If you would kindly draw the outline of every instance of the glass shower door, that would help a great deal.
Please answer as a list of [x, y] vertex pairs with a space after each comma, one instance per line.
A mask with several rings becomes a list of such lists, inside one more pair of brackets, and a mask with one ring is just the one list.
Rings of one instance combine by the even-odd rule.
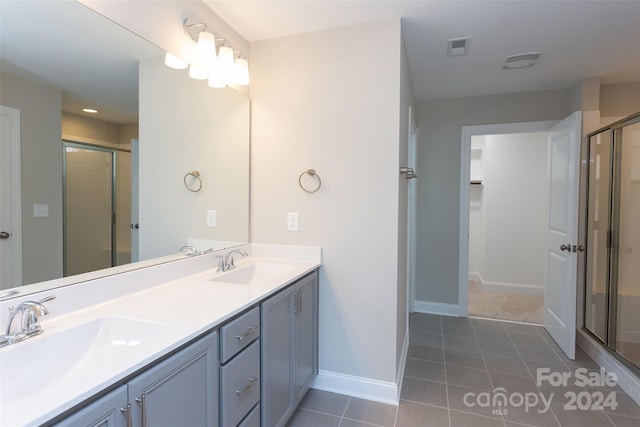
[[617, 209], [617, 264], [616, 325], [615, 348], [618, 353], [637, 366], [640, 366], [640, 121], [617, 130], [616, 140], [620, 142], [620, 146], [617, 150], [619, 154], [619, 187], [617, 201], [614, 205]]
[[112, 267], [112, 262], [113, 184], [113, 152], [91, 148], [86, 148], [65, 144], [65, 232], [64, 275], [67, 276]]
[[609, 235], [611, 188], [611, 168], [612, 134], [611, 129], [589, 137], [589, 188], [587, 218], [587, 239], [586, 243], [588, 260], [586, 274], [585, 311], [585, 327], [605, 343], [607, 339], [607, 331], [609, 268], [610, 263], [609, 254]]

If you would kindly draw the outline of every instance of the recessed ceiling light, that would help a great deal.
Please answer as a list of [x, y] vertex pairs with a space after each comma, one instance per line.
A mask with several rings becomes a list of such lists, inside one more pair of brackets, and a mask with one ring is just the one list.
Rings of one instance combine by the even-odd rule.
[[532, 66], [539, 60], [541, 56], [541, 52], [528, 52], [525, 53], [508, 56], [505, 60], [502, 66], [503, 69], [518, 69], [527, 68]]
[[88, 113], [93, 114], [97, 114], [98, 112], [98, 110], [90, 108], [85, 108], [83, 109], [82, 110], [82, 111]]

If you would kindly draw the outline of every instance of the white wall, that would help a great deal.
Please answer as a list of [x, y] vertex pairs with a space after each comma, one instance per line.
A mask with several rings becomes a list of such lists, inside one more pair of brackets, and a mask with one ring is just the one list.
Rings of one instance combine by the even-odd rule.
[[[206, 81], [190, 79], [184, 71], [167, 68], [160, 58], [140, 62], [139, 141], [140, 152], [139, 169], [139, 182], [140, 260], [148, 259], [177, 252], [191, 238], [248, 242], [249, 204], [248, 196], [249, 176], [249, 101], [244, 95], [230, 88], [216, 89], [208, 87]], [[198, 192], [190, 192], [184, 185], [184, 174], [196, 170], [201, 173], [202, 189]], [[215, 210], [217, 214], [217, 227], [206, 227], [206, 210]]]
[[[484, 272], [484, 253], [483, 249], [484, 243], [484, 210], [485, 204], [483, 203], [485, 191], [484, 190], [484, 183], [481, 185], [470, 185], [469, 194], [469, 277], [480, 281]], [[485, 135], [474, 135], [471, 139], [471, 152], [470, 179], [473, 181], [484, 180], [484, 163]]]
[[458, 267], [459, 239], [461, 132], [461, 126], [553, 120], [560, 120], [572, 113], [573, 107], [569, 90], [537, 92], [427, 101], [418, 104], [417, 118], [419, 123], [418, 142], [418, 165], [420, 172], [418, 187], [416, 300], [457, 306], [458, 302]]
[[[373, 398], [379, 389], [396, 392], [398, 323], [401, 293], [398, 282], [407, 260], [399, 260], [399, 233], [400, 211], [399, 191], [406, 191], [406, 183], [399, 183], [400, 154], [406, 141], [406, 106], [399, 108], [400, 102], [407, 103], [406, 78], [401, 92], [401, 31], [399, 19], [259, 42], [251, 45], [252, 138], [251, 223], [252, 242], [322, 246], [323, 266], [320, 273], [320, 371], [331, 373], [353, 386], [363, 379], [370, 381], [362, 390]], [[298, 175], [309, 168], [315, 169], [322, 179], [322, 188], [315, 194], [306, 193], [298, 187]], [[299, 212], [300, 232], [286, 232], [286, 212]]]
[[528, 133], [522, 134], [488, 135], [484, 137], [484, 174], [482, 187], [472, 186], [470, 198], [474, 191], [481, 194], [481, 201], [478, 212], [470, 211], [470, 272], [477, 271], [486, 285], [493, 285], [494, 291], [503, 287], [505, 291], [517, 291], [519, 286], [524, 292], [529, 288], [543, 289], [544, 281], [548, 201], [547, 164], [547, 133]]

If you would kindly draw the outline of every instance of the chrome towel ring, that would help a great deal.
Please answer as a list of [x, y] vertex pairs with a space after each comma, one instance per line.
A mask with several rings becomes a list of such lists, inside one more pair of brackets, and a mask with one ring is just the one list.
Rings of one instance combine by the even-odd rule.
[[196, 171], [191, 171], [185, 174], [183, 181], [185, 186], [189, 191], [194, 192], [199, 192], [202, 188], [202, 182], [199, 171], [195, 170]]
[[[314, 169], [311, 169], [304, 171], [300, 174], [298, 182], [300, 186], [305, 192], [310, 193], [315, 193], [321, 188], [322, 182], [320, 177]], [[316, 185], [310, 189], [305, 186], [302, 181], [305, 174], [316, 181]]]

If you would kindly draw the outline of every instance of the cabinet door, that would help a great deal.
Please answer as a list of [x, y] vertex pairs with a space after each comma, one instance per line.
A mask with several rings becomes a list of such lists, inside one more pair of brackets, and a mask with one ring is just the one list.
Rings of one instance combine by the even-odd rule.
[[294, 371], [295, 385], [294, 392], [295, 406], [299, 403], [317, 373], [317, 293], [318, 285], [317, 272], [302, 279], [296, 286], [296, 302], [294, 323], [295, 333], [295, 358]]
[[84, 407], [54, 426], [58, 427], [126, 427], [128, 414], [127, 411], [127, 386], [123, 385], [99, 399]]
[[129, 384], [130, 399], [132, 404], [133, 424], [152, 427], [163, 426], [169, 427], [182, 426], [215, 426], [218, 422], [218, 356], [217, 333], [213, 332], [133, 379]]
[[282, 426], [294, 409], [292, 392], [294, 383], [292, 373], [293, 351], [292, 321], [293, 313], [293, 288], [288, 288], [262, 303], [261, 319], [262, 327], [261, 341], [262, 345], [262, 373], [261, 394], [262, 426], [267, 427]]

